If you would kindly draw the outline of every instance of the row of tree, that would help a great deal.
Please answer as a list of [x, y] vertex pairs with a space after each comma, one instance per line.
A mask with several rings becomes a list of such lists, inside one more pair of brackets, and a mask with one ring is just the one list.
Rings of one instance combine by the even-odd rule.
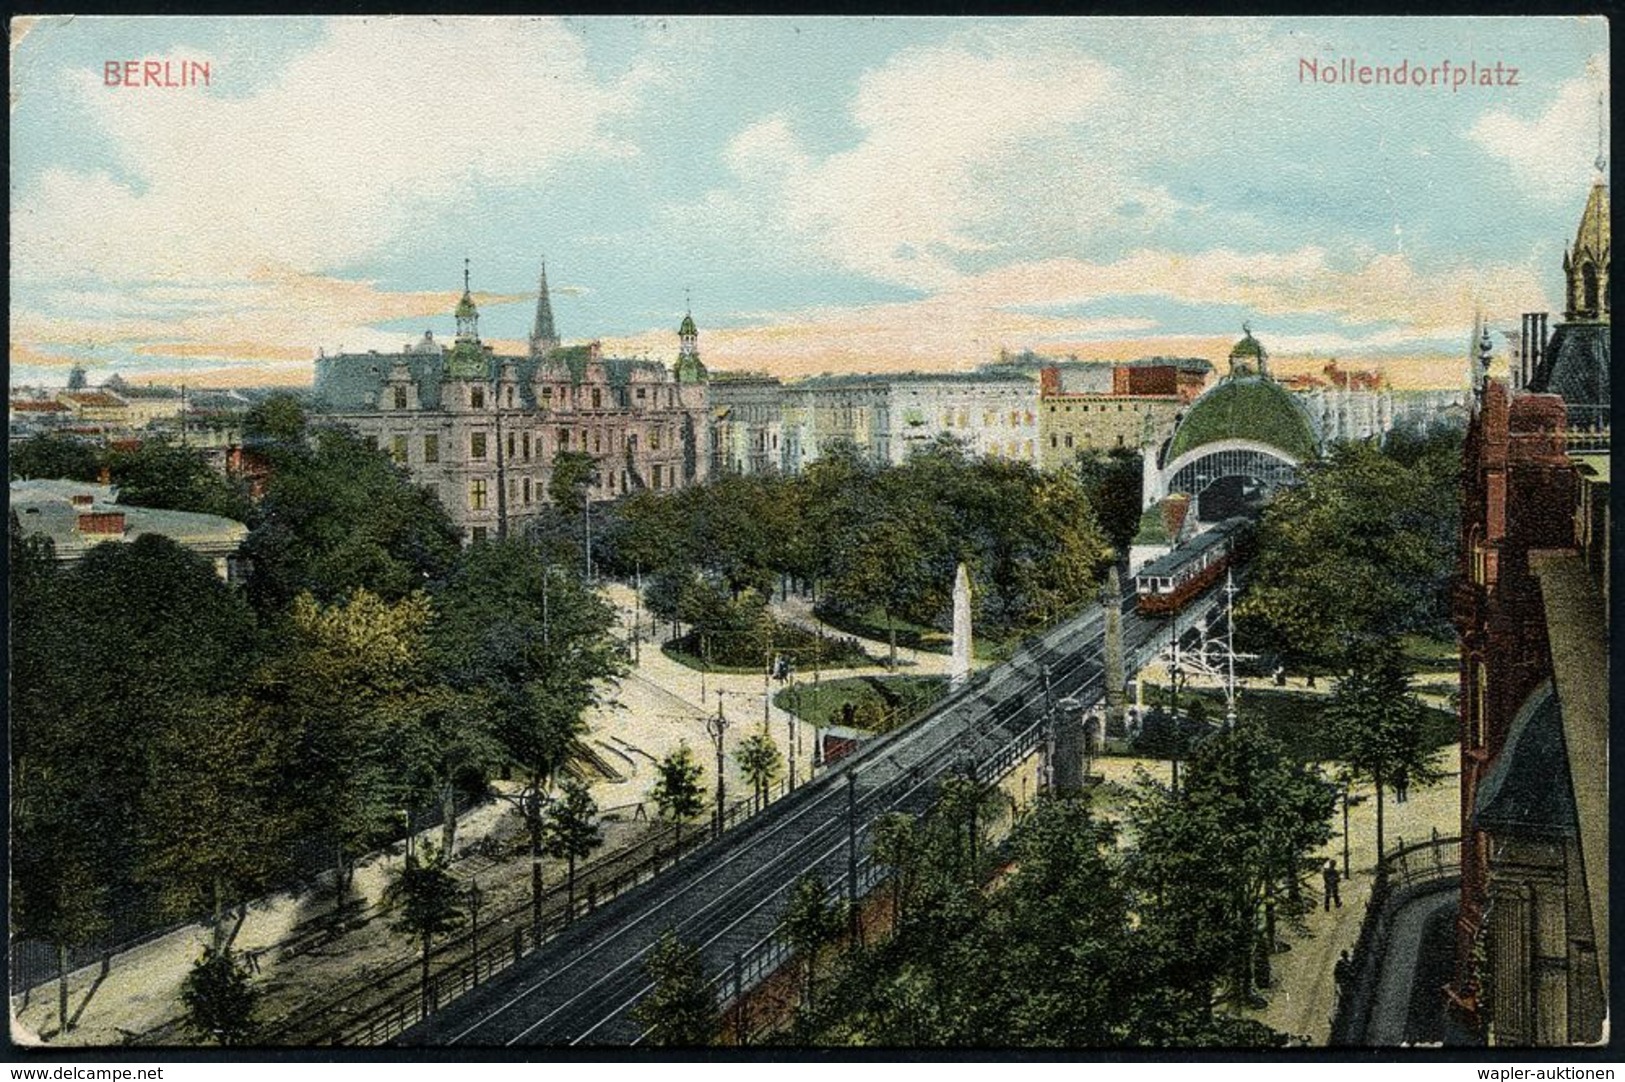
[[1456, 572], [1460, 514], [1461, 432], [1446, 429], [1421, 437], [1400, 429], [1383, 444], [1351, 443], [1335, 446], [1324, 461], [1308, 466], [1303, 484], [1281, 494], [1262, 515], [1250, 583], [1237, 608], [1237, 636], [1302, 671], [1336, 674], [1337, 682], [1326, 714], [1346, 779], [1370, 780], [1376, 788], [1378, 850], [1384, 846], [1384, 793], [1398, 783], [1428, 784], [1442, 776], [1423, 726], [1424, 706], [1411, 690], [1404, 654], [1406, 636], [1450, 637], [1450, 596]]
[[[65, 971], [69, 949], [176, 919], [209, 918], [224, 932], [228, 910], [325, 862], [344, 891], [357, 855], [400, 833], [402, 809], [441, 809], [441, 860], [453, 851], [457, 798], [481, 795], [496, 772], [519, 771], [532, 853], [552, 848], [575, 861], [556, 833], [591, 812], [557, 796], [561, 780], [581, 769], [583, 713], [624, 668], [613, 608], [583, 582], [576, 562], [518, 538], [462, 549], [445, 511], [381, 453], [340, 430], [308, 432], [295, 403], [273, 399], [250, 418], [271, 470], [263, 499], [245, 511], [253, 565], [246, 592], [219, 580], [209, 562], [158, 535], [94, 548], [73, 565], [56, 562], [49, 542], [11, 531], [13, 926], [18, 935], [55, 943]], [[141, 495], [146, 505], [212, 512], [223, 485], [195, 450], [157, 444], [142, 459], [167, 466]]]
[[978, 626], [995, 636], [1028, 630], [1089, 599], [1113, 550], [1092, 502], [1122, 487], [1121, 469], [1042, 474], [1026, 463], [970, 455], [962, 443], [944, 436], [896, 467], [878, 466], [851, 445], [834, 445], [799, 475], [723, 476], [701, 486], [673, 492], [636, 492], [616, 505], [595, 549], [602, 566], [626, 575], [645, 575], [651, 612], [673, 621], [704, 613], [720, 622], [747, 624], [754, 607], [731, 616], [726, 604], [747, 594], [765, 598], [784, 580], [804, 584], [822, 595], [829, 609], [862, 617], [877, 612], [890, 630], [893, 663], [898, 623], [947, 628], [951, 620], [951, 595], [957, 564], [968, 564]]

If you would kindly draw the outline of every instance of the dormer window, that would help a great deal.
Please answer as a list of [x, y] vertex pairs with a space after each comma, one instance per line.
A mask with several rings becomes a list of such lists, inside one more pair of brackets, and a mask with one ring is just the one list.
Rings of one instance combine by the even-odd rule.
[[403, 410], [407, 408], [408, 397], [406, 387], [402, 386], [397, 386], [393, 388], [393, 407], [398, 410]]
[[512, 408], [514, 405], [514, 388], [510, 386], [511, 387], [506, 388], [506, 403], [507, 407]]
[[473, 385], [469, 391], [469, 399], [470, 407], [476, 409], [483, 409], [485, 406], [485, 400], [484, 387], [479, 385]]

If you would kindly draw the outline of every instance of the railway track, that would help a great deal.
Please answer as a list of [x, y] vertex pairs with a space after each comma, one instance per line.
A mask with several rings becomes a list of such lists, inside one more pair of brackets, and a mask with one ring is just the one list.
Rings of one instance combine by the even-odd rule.
[[[820, 777], [695, 852], [680, 867], [613, 900], [580, 921], [519, 965], [401, 1035], [397, 1043], [407, 1045], [512, 1046], [631, 1045], [643, 1035], [631, 1009], [650, 987], [642, 961], [667, 929], [698, 950], [723, 1002], [751, 988], [781, 965], [788, 953], [777, 932], [791, 886], [805, 874], [817, 874], [836, 893], [865, 893], [880, 874], [867, 858], [868, 825], [888, 811], [924, 812], [934, 803], [940, 781], [958, 772], [989, 782], [1003, 776], [1036, 747], [1052, 705], [1067, 696], [1090, 702], [1101, 694], [1104, 611], [1097, 605], [1019, 650], [1009, 662], [984, 672], [942, 702], [920, 721], [868, 744], [840, 769]], [[1168, 638], [1170, 618], [1148, 619], [1137, 614], [1132, 593], [1120, 601], [1125, 661], [1131, 672], [1149, 661]], [[1182, 632], [1212, 606], [1212, 591], [1172, 618]]]

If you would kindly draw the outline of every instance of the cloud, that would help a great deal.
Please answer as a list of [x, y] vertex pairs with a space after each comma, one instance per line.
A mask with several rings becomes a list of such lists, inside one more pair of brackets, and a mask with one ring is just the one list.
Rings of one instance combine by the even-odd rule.
[[1329, 316], [1346, 325], [1397, 324], [1413, 337], [1458, 333], [1476, 308], [1492, 311], [1529, 311], [1546, 302], [1541, 278], [1525, 265], [1495, 265], [1422, 273], [1402, 254], [1375, 254], [1346, 269], [1334, 265], [1323, 248], [1305, 247], [1286, 252], [1239, 252], [1223, 248], [1195, 254], [1142, 250], [1105, 264], [1066, 258], [1012, 265], [962, 280], [951, 291], [968, 303], [1037, 308], [1074, 306], [1109, 297], [1157, 296], [1192, 304], [1239, 306], [1269, 317], [1306, 314]]
[[310, 274], [349, 265], [405, 237], [424, 215], [444, 208], [479, 184], [510, 185], [539, 182], [581, 156], [627, 158], [636, 148], [612, 134], [613, 121], [635, 107], [652, 74], [643, 66], [606, 80], [592, 69], [581, 41], [557, 22], [540, 20], [354, 18], [334, 20], [319, 45], [292, 58], [276, 79], [245, 97], [228, 93], [234, 73], [217, 58], [177, 50], [168, 59], [210, 61], [215, 87], [148, 93], [106, 88], [95, 71], [75, 73], [77, 99], [105, 135], [119, 174], [51, 169], [17, 194], [13, 209], [13, 273], [38, 282], [74, 279], [208, 281], [277, 266]]
[[1607, 124], [1607, 58], [1593, 57], [1588, 75], [1563, 83], [1544, 112], [1527, 121], [1506, 110], [1493, 110], [1481, 116], [1470, 130], [1470, 137], [1489, 153], [1503, 161], [1508, 172], [1525, 192], [1546, 203], [1573, 201], [1575, 191], [1583, 189], [1593, 175], [1592, 158], [1596, 152], [1599, 116], [1598, 94], [1604, 94], [1601, 117]]
[[780, 259], [812, 258], [882, 281], [929, 290], [952, 280], [966, 257], [1034, 248], [1061, 248], [1120, 213], [1162, 213], [1172, 202], [1161, 189], [1132, 182], [1119, 156], [1088, 152], [1078, 141], [1108, 110], [1121, 106], [1118, 77], [1108, 66], [1077, 50], [1024, 38], [962, 35], [951, 43], [905, 49], [863, 76], [846, 104], [847, 119], [861, 136], [853, 145], [821, 155], [811, 151], [789, 117], [781, 113], [763, 117], [734, 136], [723, 155], [735, 181], [672, 213], [695, 227], [756, 237], [760, 248]]

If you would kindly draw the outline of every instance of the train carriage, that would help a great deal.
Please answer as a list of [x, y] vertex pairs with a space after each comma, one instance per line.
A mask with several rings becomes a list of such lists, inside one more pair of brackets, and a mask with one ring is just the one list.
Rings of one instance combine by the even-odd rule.
[[1175, 612], [1219, 579], [1233, 563], [1251, 537], [1252, 521], [1244, 517], [1234, 517], [1199, 535], [1186, 544], [1140, 568], [1135, 578], [1138, 611], [1147, 615], [1161, 615]]

